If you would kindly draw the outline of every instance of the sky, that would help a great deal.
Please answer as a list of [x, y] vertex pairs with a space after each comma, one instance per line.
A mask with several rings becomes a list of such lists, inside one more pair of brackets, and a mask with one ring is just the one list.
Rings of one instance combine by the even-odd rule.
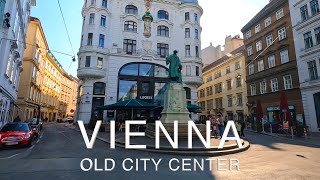
[[[242, 36], [241, 28], [248, 22], [270, 1], [268, 0], [198, 0], [200, 5], [204, 9], [204, 13], [201, 19], [202, 33], [202, 48], [209, 46], [211, 42], [215, 46], [224, 44], [225, 36], [230, 35], [234, 36], [238, 34]], [[68, 56], [57, 53], [53, 53], [66, 71], [76, 77], [77, 67], [78, 62], [72, 62], [72, 58], [73, 52], [70, 46], [67, 35], [59, 8], [57, 0], [37, 0], [37, 5], [31, 9], [31, 15], [40, 19], [50, 49], [72, 55]], [[60, 0], [60, 2], [64, 16], [66, 21], [75, 55], [76, 55], [79, 49], [82, 29], [82, 17], [81, 12], [84, 0]]]

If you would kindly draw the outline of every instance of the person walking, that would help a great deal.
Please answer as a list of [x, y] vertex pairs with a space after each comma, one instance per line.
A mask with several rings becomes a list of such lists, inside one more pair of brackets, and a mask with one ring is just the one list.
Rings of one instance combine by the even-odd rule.
[[240, 135], [241, 137], [240, 133], [241, 129], [241, 125], [238, 119], [237, 121], [236, 119], [235, 124], [239, 137]]
[[210, 117], [211, 126], [211, 130], [214, 138], [217, 138], [218, 137], [217, 126], [217, 122], [215, 116], [216, 115], [214, 115]]
[[246, 122], [244, 120], [240, 120], [241, 129], [240, 136], [240, 137], [245, 138], [244, 130], [246, 126]]
[[15, 122], [21, 122], [21, 120], [19, 116], [18, 116], [12, 121]]
[[220, 138], [222, 138], [224, 131], [224, 123], [223, 119], [219, 113], [217, 120], [219, 131]]

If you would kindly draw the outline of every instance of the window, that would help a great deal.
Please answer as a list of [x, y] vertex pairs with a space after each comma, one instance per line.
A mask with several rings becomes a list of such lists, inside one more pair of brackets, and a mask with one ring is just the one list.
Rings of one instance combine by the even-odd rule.
[[196, 13], [194, 13], [194, 21], [197, 22], [198, 22], [198, 14]]
[[158, 26], [157, 30], [157, 34], [158, 36], [169, 37], [169, 28], [166, 26]]
[[249, 46], [247, 49], [247, 55], [249, 56], [253, 55], [253, 50], [252, 46]]
[[124, 39], [123, 46], [124, 52], [126, 52], [126, 54], [132, 54], [136, 53], [136, 40], [126, 39]]
[[237, 106], [243, 106], [243, 98], [241, 97], [243, 97], [242, 94], [243, 93], [239, 93], [238, 95], [237, 93]]
[[212, 76], [208, 76], [210, 77], [207, 77], [206, 82], [211, 82], [212, 80]]
[[237, 70], [241, 68], [240, 63], [241, 62], [236, 62], [235, 65], [235, 70]]
[[284, 50], [280, 52], [281, 64], [283, 64], [289, 62], [289, 57], [288, 50]]
[[319, 7], [318, 0], [311, 0], [310, 2], [310, 6], [312, 15], [315, 15], [320, 12]]
[[93, 95], [105, 95], [105, 90], [106, 84], [101, 82], [98, 82], [94, 83], [93, 91]]
[[190, 19], [190, 13], [189, 12], [185, 12], [185, 21], [189, 21]]
[[125, 13], [128, 14], [133, 14], [137, 15], [138, 13], [138, 8], [136, 6], [132, 5], [127, 5], [125, 9]]
[[268, 35], [266, 38], [266, 42], [267, 46], [269, 46], [273, 44], [273, 38], [272, 34]]
[[278, 32], [279, 41], [280, 41], [286, 38], [287, 37], [286, 34], [286, 28], [284, 27], [278, 30]]
[[216, 103], [216, 108], [218, 109], [223, 108], [223, 98], [217, 98], [215, 99]]
[[102, 0], [102, 7], [107, 8], [107, 0]]
[[214, 75], [215, 80], [216, 79], [221, 77], [221, 71], [218, 71], [220, 72], [216, 72]]
[[93, 33], [88, 33], [88, 37], [87, 44], [88, 46], [92, 46], [93, 38]]
[[304, 6], [300, 8], [300, 10], [302, 21], [304, 21], [308, 19], [309, 15], [308, 14], [308, 10], [307, 5], [304, 5]]
[[185, 48], [185, 56], [188, 57], [190, 56], [190, 45], [186, 45]]
[[246, 39], [249, 39], [251, 36], [251, 30], [250, 30], [246, 32]]
[[137, 32], [137, 23], [133, 21], [125, 21], [124, 27], [124, 31], [135, 32]]
[[37, 75], [37, 71], [36, 67], [33, 67], [32, 78], [35, 79]]
[[226, 74], [232, 73], [231, 72], [230, 67], [229, 65], [226, 69]]
[[96, 1], [97, 0], [91, 0], [91, 5], [95, 5]]
[[276, 92], [279, 91], [278, 83], [278, 79], [276, 78], [274, 79], [272, 79], [271, 82], [271, 88], [272, 92]]
[[264, 60], [259, 60], [258, 63], [258, 72], [260, 72], [264, 70]]
[[281, 9], [276, 12], [276, 18], [277, 20], [281, 19], [284, 15], [284, 12], [282, 7]]
[[261, 31], [261, 27], [259, 23], [258, 25], [255, 26], [255, 33], [257, 33]]
[[316, 42], [319, 46], [320, 42], [320, 27], [316, 28], [315, 31], [314, 29], [315, 33]]
[[260, 94], [265, 94], [266, 92], [266, 81], [262, 81], [261, 83], [260, 81]]
[[105, 35], [101, 34], [99, 36], [99, 47], [104, 47]]
[[215, 93], [217, 94], [222, 92], [222, 83], [215, 85]]
[[195, 39], [199, 39], [199, 36], [198, 29], [195, 29]]
[[161, 58], [165, 58], [168, 54], [169, 56], [169, 45], [167, 44], [158, 43], [157, 46], [157, 53]]
[[209, 100], [207, 101], [206, 102], [207, 106], [207, 110], [209, 110], [213, 109], [213, 100]]
[[276, 56], [272, 55], [268, 57], [268, 64], [269, 68], [271, 68], [275, 67], [275, 57]]
[[242, 86], [242, 82], [240, 81], [242, 81], [241, 76], [237, 76], [239, 77], [236, 77], [236, 87], [241, 87]]
[[304, 36], [305, 48], [308, 49], [312, 47], [313, 47], [313, 43], [311, 31], [310, 31], [304, 34]]
[[232, 95], [228, 95], [227, 97], [228, 101], [228, 107], [232, 107], [233, 104]]
[[197, 65], [196, 68], [196, 76], [200, 76], [200, 69]]
[[94, 23], [95, 14], [93, 13], [90, 14], [89, 24], [91, 25], [95, 24]]
[[211, 85], [210, 87], [208, 87], [206, 88], [207, 94], [207, 96], [209, 96], [213, 95], [213, 89]]
[[190, 28], [186, 28], [185, 31], [185, 38], [190, 38]]
[[232, 80], [230, 79], [231, 80], [227, 80], [227, 90], [231, 90], [232, 88]]
[[255, 96], [256, 94], [256, 85], [255, 84], [251, 84], [250, 86], [251, 96]]
[[318, 80], [319, 76], [318, 78], [318, 74], [317, 69], [316, 62], [314, 59], [313, 61], [311, 61], [307, 63], [308, 65], [309, 74], [310, 80]]
[[106, 25], [106, 16], [105, 15], [101, 15], [100, 26], [101, 26], [105, 27]]
[[293, 88], [292, 82], [292, 78], [291, 75], [287, 75], [283, 77], [285, 90], [288, 90]]
[[90, 67], [91, 60], [91, 56], [86, 56], [85, 67]]
[[252, 62], [251, 65], [250, 63], [248, 67], [249, 75], [250, 75], [254, 74], [255, 70], [254, 72], [254, 65]]
[[197, 46], [195, 46], [196, 57], [199, 57], [199, 47]]
[[265, 27], [269, 27], [267, 26], [271, 25], [271, 17], [267, 17], [269, 18], [265, 19], [264, 23], [265, 21]]
[[186, 99], [191, 99], [191, 88], [185, 87], [184, 88], [186, 92]]
[[191, 66], [190, 65], [186, 65], [186, 76], [191, 76]]
[[158, 12], [158, 19], [164, 19], [169, 20], [169, 15], [167, 11], [161, 10], [159, 11]]
[[262, 41], [261, 40], [257, 42], [256, 45], [256, 51], [258, 52], [262, 50]]
[[99, 57], [97, 59], [97, 68], [102, 69], [103, 67], [103, 58]]

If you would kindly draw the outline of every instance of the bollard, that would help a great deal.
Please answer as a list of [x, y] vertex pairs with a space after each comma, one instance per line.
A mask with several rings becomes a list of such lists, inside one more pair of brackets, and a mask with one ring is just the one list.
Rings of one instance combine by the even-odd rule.
[[291, 128], [291, 133], [292, 139], [294, 139], [293, 128], [292, 126]]
[[272, 129], [272, 124], [270, 124], [270, 130], [271, 136], [273, 132]]
[[306, 128], [304, 128], [304, 135], [305, 139], [308, 139], [307, 134]]

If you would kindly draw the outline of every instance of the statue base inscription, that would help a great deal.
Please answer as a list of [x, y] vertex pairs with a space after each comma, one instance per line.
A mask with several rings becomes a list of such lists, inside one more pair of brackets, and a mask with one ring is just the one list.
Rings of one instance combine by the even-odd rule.
[[165, 93], [164, 98], [164, 108], [162, 112], [162, 116], [160, 120], [163, 123], [174, 123], [174, 121], [178, 121], [179, 124], [186, 124], [191, 120], [189, 116], [190, 114], [187, 108], [186, 93], [186, 92], [181, 83], [169, 83], [168, 88]]

